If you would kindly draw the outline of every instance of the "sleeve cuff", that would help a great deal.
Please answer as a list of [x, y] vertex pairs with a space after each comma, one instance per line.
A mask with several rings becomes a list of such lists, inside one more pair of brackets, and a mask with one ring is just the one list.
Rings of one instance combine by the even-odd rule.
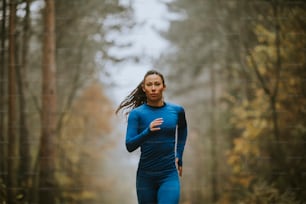
[[183, 164], [183, 162], [181, 158], [178, 158], [178, 166], [182, 166]]

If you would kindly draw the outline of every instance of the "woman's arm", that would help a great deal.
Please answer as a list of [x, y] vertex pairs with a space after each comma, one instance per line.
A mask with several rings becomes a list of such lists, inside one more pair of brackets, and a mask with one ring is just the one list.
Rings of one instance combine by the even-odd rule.
[[160, 129], [159, 125], [160, 126], [163, 122], [163, 119], [161, 118], [157, 118], [152, 121], [149, 126], [140, 133], [138, 133], [139, 127], [139, 118], [137, 114], [133, 112], [131, 112], [128, 119], [128, 123], [126, 137], [126, 146], [128, 151], [131, 152], [135, 150], [145, 141], [148, 136], [150, 136], [150, 133], [154, 131], [159, 131]]
[[182, 156], [183, 158], [183, 153], [187, 137], [187, 124], [185, 114], [185, 112], [183, 108], [181, 108], [181, 110], [179, 112], [178, 124], [177, 131], [177, 154], [176, 156], [178, 160], [177, 159], [177, 163], [178, 167], [182, 167], [183, 163]]
[[126, 134], [126, 147], [129, 152], [131, 152], [135, 150], [144, 142], [146, 137], [150, 134], [150, 128], [148, 127], [145, 129], [140, 133], [138, 133], [139, 127], [139, 119], [136, 113], [132, 111], [129, 116], [128, 118], [128, 122]]

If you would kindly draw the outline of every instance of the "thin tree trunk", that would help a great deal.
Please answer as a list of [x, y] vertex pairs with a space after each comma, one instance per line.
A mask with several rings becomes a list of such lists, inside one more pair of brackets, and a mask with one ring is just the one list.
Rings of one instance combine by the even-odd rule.
[[0, 63], [1, 61], [0, 68], [0, 177], [5, 184], [6, 182], [6, 167], [5, 163], [6, 159], [6, 151], [7, 149], [5, 133], [5, 121], [4, 123], [6, 105], [5, 104], [5, 88], [7, 83], [6, 82], [5, 72], [6, 68], [5, 43], [7, 35], [6, 34], [6, 23], [5, 18], [6, 20], [6, 0], [2, 0], [2, 11], [1, 32], [1, 38], [0, 59]]
[[18, 165], [17, 160], [18, 156], [17, 133], [17, 122], [16, 99], [16, 77], [15, 68], [16, 64], [15, 55], [15, 34], [16, 12], [16, 4], [15, 0], [10, 0], [9, 29], [9, 65], [8, 88], [8, 173], [8, 186], [7, 184], [8, 192], [8, 203], [12, 204], [16, 203], [17, 187], [17, 175]]
[[[218, 164], [218, 159], [217, 150], [218, 146], [217, 142], [216, 125], [216, 110], [217, 106], [216, 101], [217, 103], [216, 96], [216, 72], [215, 68], [216, 63], [214, 51], [215, 51], [215, 47], [211, 42], [210, 50], [211, 48], [211, 60], [212, 60], [210, 64], [210, 80], [211, 96], [210, 100], [211, 104], [210, 105], [211, 109], [210, 116], [210, 131], [211, 153], [210, 151], [211, 157], [211, 199], [212, 203], [217, 203], [218, 199], [219, 199], [218, 184], [218, 177], [219, 173]], [[211, 12], [213, 17], [217, 17], [218, 15], [218, 9], [220, 9], [220, 6], [216, 4], [216, 1], [212, 0], [210, 2], [212, 10]], [[214, 28], [210, 35], [210, 39], [213, 41], [217, 38], [218, 34], [215, 30]], [[217, 23], [220, 24], [220, 22]]]
[[276, 0], [273, 4], [273, 13], [275, 21], [276, 21], [275, 26], [275, 38], [276, 58], [275, 70], [276, 74], [276, 80], [274, 86], [274, 87], [271, 98], [271, 102], [273, 118], [274, 135], [277, 141], [279, 141], [279, 135], [278, 118], [278, 114], [276, 105], [277, 101], [278, 91], [279, 88], [280, 74], [282, 67], [281, 54], [280, 50], [281, 46], [280, 33], [279, 12], [280, 6], [278, 0]]
[[215, 114], [216, 108], [216, 94], [215, 69], [213, 65], [210, 69], [210, 76], [211, 96], [211, 112], [210, 116], [211, 124], [211, 133], [210, 131], [211, 139], [211, 176], [212, 196], [212, 203], [216, 203], [219, 197], [218, 192], [218, 163], [217, 148], [218, 144], [217, 144], [216, 123], [216, 112]]
[[21, 65], [17, 70], [18, 82], [19, 98], [19, 102], [20, 132], [20, 144], [19, 149], [21, 157], [19, 170], [20, 180], [19, 184], [24, 188], [26, 196], [26, 200], [28, 199], [29, 181], [30, 164], [31, 164], [30, 160], [29, 141], [28, 129], [27, 125], [26, 116], [26, 102], [24, 94], [24, 90], [26, 85], [26, 69], [27, 65], [29, 33], [29, 26], [30, 4], [30, 0], [26, 0], [26, 14], [24, 20], [24, 26], [22, 40], [22, 61]]
[[75, 72], [73, 79], [73, 84], [70, 92], [67, 98], [67, 100], [64, 106], [64, 107], [63, 111], [60, 112], [58, 117], [57, 132], [61, 132], [62, 127], [63, 123], [63, 120], [67, 111], [71, 108], [71, 106], [79, 88], [83, 85], [83, 82], [81, 80], [81, 69], [83, 57], [83, 51], [85, 46], [86, 40], [85, 36], [84, 38], [83, 36], [82, 39], [80, 41], [80, 45], [78, 51], [78, 60]]
[[282, 69], [282, 65], [280, 49], [281, 44], [280, 35], [280, 34], [279, 11], [280, 7], [278, 0], [276, 0], [272, 2], [273, 16], [275, 20], [275, 40], [276, 58], [276, 62], [274, 66], [274, 70], [276, 78], [274, 82], [269, 86], [260, 72], [257, 63], [252, 54], [248, 48], [247, 44], [244, 45], [246, 49], [247, 53], [251, 60], [253, 70], [254, 69], [256, 76], [259, 81], [262, 88], [269, 99], [270, 100], [270, 104], [272, 111], [271, 118], [272, 116], [273, 130], [273, 134], [276, 141], [279, 141], [279, 133], [278, 118], [278, 114], [276, 105], [277, 101], [279, 85], [280, 77], [280, 73]]
[[[273, 134], [275, 139], [276, 139], [277, 143], [273, 143], [271, 152], [271, 156], [274, 160], [275, 165], [277, 170], [283, 166], [283, 162], [284, 154], [282, 150], [282, 147], [279, 142], [280, 142], [280, 138], [278, 120], [277, 102], [279, 86], [280, 77], [280, 73], [282, 68], [281, 54], [280, 49], [281, 48], [280, 29], [279, 15], [280, 11], [280, 4], [278, 0], [273, 0], [275, 1], [272, 1], [273, 16], [275, 20], [275, 26], [274, 24], [275, 32], [275, 41], [276, 57], [276, 61], [274, 66], [275, 74], [276, 79], [271, 89], [271, 95], [269, 96], [271, 109], [272, 111]], [[278, 175], [277, 174], [273, 174], [271, 178], [271, 182], [273, 182], [278, 179]]]
[[55, 200], [55, 196], [56, 184], [54, 174], [55, 169], [56, 127], [56, 80], [55, 46], [55, 19], [54, 0], [45, 0], [44, 21], [44, 33], [43, 50], [42, 73], [42, 95], [41, 130], [40, 163], [39, 194], [39, 203], [50, 204], [54, 204], [56, 199]]

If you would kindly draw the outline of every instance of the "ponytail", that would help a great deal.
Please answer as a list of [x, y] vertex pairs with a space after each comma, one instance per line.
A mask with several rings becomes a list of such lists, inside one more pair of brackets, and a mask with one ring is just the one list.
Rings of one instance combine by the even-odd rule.
[[141, 82], [120, 104], [116, 110], [115, 113], [118, 114], [118, 112], [122, 109], [126, 110], [125, 114], [128, 115], [130, 111], [131, 110], [145, 103], [147, 98], [146, 97], [145, 93], [142, 89], [142, 83], [144, 82]]

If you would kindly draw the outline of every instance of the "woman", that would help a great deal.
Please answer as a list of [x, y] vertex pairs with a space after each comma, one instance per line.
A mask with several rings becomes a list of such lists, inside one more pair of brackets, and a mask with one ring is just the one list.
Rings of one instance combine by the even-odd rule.
[[128, 120], [126, 135], [126, 146], [128, 151], [131, 152], [135, 150], [139, 147], [141, 148], [141, 154], [138, 166], [136, 183], [138, 202], [140, 204], [175, 204], [179, 203], [180, 191], [180, 185], [179, 176], [182, 176], [182, 158], [187, 135], [187, 126], [184, 108], [178, 105], [167, 103], [163, 100], [163, 92], [166, 87], [163, 75], [155, 70], [150, 70], [145, 75], [143, 80], [121, 103], [115, 112], [117, 113], [122, 109], [127, 110]]

